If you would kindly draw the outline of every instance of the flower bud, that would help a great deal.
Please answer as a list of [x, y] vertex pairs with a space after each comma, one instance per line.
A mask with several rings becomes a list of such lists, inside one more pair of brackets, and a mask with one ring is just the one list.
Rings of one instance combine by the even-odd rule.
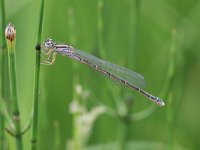
[[6, 28], [5, 31], [5, 35], [7, 42], [13, 42], [15, 40], [16, 36], [16, 30], [13, 24], [9, 23]]

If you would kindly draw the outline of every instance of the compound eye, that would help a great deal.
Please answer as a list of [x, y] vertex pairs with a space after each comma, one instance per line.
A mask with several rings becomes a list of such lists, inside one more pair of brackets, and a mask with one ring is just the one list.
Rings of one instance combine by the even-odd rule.
[[45, 46], [46, 48], [50, 48], [54, 47], [54, 43], [52, 39], [47, 39], [45, 42]]
[[45, 42], [41, 45], [41, 49], [42, 49], [44, 53], [45, 51], [45, 53], [50, 51], [50, 50], [54, 49], [55, 44], [54, 44], [53, 40], [48, 38], [49, 39], [45, 40]]

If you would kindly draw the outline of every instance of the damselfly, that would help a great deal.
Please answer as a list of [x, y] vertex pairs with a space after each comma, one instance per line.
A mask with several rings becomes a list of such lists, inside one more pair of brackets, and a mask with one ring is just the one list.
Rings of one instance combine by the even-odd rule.
[[42, 54], [43, 61], [40, 63], [44, 64], [48, 64], [49, 65], [54, 63], [56, 56], [57, 53], [60, 54], [67, 56], [82, 63], [87, 65], [97, 71], [111, 79], [119, 83], [129, 87], [134, 90], [140, 93], [146, 97], [153, 102], [160, 106], [164, 106], [166, 104], [159, 98], [154, 96], [143, 90], [144, 80], [144, 78], [139, 74], [135, 72], [120, 66], [111, 63], [98, 58], [94, 56], [80, 50], [76, 49], [69, 45], [65, 44], [60, 44], [55, 42], [51, 39], [47, 39], [41, 46], [43, 55]]

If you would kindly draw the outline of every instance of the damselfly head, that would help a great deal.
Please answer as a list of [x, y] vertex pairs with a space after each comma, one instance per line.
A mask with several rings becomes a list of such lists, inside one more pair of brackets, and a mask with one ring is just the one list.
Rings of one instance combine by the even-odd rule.
[[53, 40], [49, 38], [41, 45], [42, 50], [45, 52], [52, 51], [54, 48], [55, 44]]
[[49, 38], [41, 45], [42, 52], [41, 50], [41, 64], [50, 65], [54, 63], [55, 61], [56, 56], [56, 52], [54, 51], [55, 47], [55, 44], [53, 40]]

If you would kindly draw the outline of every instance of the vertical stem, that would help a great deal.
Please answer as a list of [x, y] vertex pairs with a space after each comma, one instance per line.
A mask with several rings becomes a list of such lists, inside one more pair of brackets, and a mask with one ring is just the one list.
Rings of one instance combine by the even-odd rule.
[[32, 150], [36, 149], [36, 144], [38, 129], [38, 104], [39, 88], [39, 82], [40, 66], [40, 50], [36, 50], [35, 70], [34, 79], [34, 95], [33, 110], [33, 118], [32, 127], [31, 131], [32, 131], [31, 135], [32, 149]]
[[38, 35], [37, 40], [37, 44], [40, 44], [41, 40], [42, 32], [43, 20], [44, 14], [44, 10], [45, 0], [41, 0], [40, 12], [39, 21]]
[[20, 115], [18, 103], [17, 92], [16, 74], [16, 69], [15, 65], [16, 67], [15, 60], [15, 55], [14, 53], [10, 53], [9, 56], [9, 60], [10, 80], [11, 98], [12, 102], [13, 100], [13, 106], [12, 111], [13, 119], [15, 127], [17, 138], [16, 136], [17, 148], [18, 150], [22, 150], [23, 149], [22, 146], [22, 140], [20, 124]]
[[121, 124], [121, 128], [120, 141], [120, 148], [118, 149], [122, 150], [126, 150], [127, 148], [126, 146], [129, 139], [129, 131], [131, 120], [130, 111], [133, 103], [131, 102], [133, 102], [128, 96], [124, 101], [123, 103], [124, 107], [124, 108], [126, 112], [123, 117], [122, 115], [120, 119]]
[[44, 8], [45, 0], [41, 0], [40, 13], [39, 19], [39, 23], [37, 39], [36, 53], [35, 64], [34, 82], [34, 93], [33, 110], [33, 121], [31, 129], [31, 143], [32, 141], [31, 148], [32, 150], [36, 150], [37, 148], [36, 146], [38, 130], [38, 108], [39, 90], [39, 84], [40, 66], [41, 52], [40, 48], [41, 38], [42, 31]]
[[2, 81], [1, 84], [2, 84], [1, 91], [2, 97], [4, 100], [9, 99], [9, 94], [10, 96], [9, 89], [9, 85], [8, 68], [8, 52], [6, 48], [6, 41], [4, 35], [4, 31], [6, 27], [5, 10], [5, 5], [4, 0], [1, 0], [1, 5], [2, 21], [2, 35], [1, 39], [2, 43], [1, 49], [2, 47], [2, 56], [1, 63], [2, 61], [2, 66], [1, 71], [2, 69], [1, 80]]
[[140, 0], [129, 0], [130, 2], [130, 46], [129, 59], [127, 59], [131, 62], [128, 63], [130, 68], [136, 68], [136, 66], [138, 54], [137, 52], [140, 50], [138, 50], [139, 46], [139, 29], [140, 13]]
[[[106, 59], [107, 57], [107, 55], [104, 44], [103, 29], [104, 24], [102, 14], [102, 10], [104, 6], [104, 0], [97, 0], [97, 46], [98, 52], [102, 58]], [[110, 85], [106, 84], [105, 86], [107, 86], [104, 88], [108, 89], [108, 91], [112, 96], [114, 92], [113, 89], [108, 87]], [[116, 99], [114, 99], [116, 103], [117, 104], [118, 104], [118, 100], [117, 102]]]
[[101, 57], [106, 58], [106, 54], [104, 46], [103, 37], [103, 23], [102, 14], [103, 4], [103, 0], [98, 0], [97, 3], [97, 35], [98, 49], [100, 52]]
[[76, 33], [76, 29], [75, 16], [75, 12], [73, 7], [69, 7], [68, 12], [68, 20], [69, 34], [69, 39], [71, 44], [72, 42], [72, 45], [76, 44], [77, 40]]
[[81, 137], [81, 133], [80, 128], [78, 123], [77, 122], [79, 121], [77, 121], [81, 114], [79, 113], [77, 114], [76, 112], [73, 116], [73, 149], [77, 150], [81, 150], [82, 148], [81, 140], [82, 142]]
[[[1, 88], [0, 97], [0, 101], [5, 98], [5, 83], [4, 85], [5, 81], [4, 76], [5, 70], [4, 66], [5, 62], [5, 57], [4, 59], [5, 53], [5, 51], [4, 51], [6, 43], [4, 36], [5, 22], [5, 11], [4, 0], [1, 0], [0, 4], [1, 6], [1, 12], [2, 16], [1, 20], [2, 24], [2, 31], [1, 40], [2, 42], [0, 54], [1, 58], [1, 73], [0, 77], [1, 75], [0, 90]], [[5, 147], [5, 135], [4, 131], [5, 125], [5, 121], [2, 108], [2, 104], [0, 102], [0, 150], [3, 150]]]
[[[139, 15], [140, 7], [140, 1], [138, 0], [129, 0], [130, 6], [130, 48], [128, 62], [129, 68], [136, 68], [137, 58], [138, 54], [137, 53], [138, 49], [139, 33], [139, 21], [140, 13]], [[130, 119], [129, 112], [130, 114], [130, 109], [131, 103], [130, 105], [128, 100], [127, 102], [124, 103], [127, 112], [126, 114], [121, 121], [121, 133], [120, 144], [120, 148], [118, 149], [122, 150], [126, 149], [126, 144], [128, 140], [129, 126]], [[134, 6], [134, 10], [133, 8]]]
[[168, 126], [169, 130], [168, 141], [168, 150], [173, 150], [174, 133], [174, 119], [173, 115], [174, 117], [173, 109], [172, 105], [174, 104], [172, 104], [173, 94], [171, 93], [170, 92], [168, 102], [167, 117]]
[[175, 73], [175, 57], [177, 49], [176, 47], [177, 45], [177, 39], [176, 35], [177, 37], [176, 32], [177, 32], [176, 29], [173, 29], [172, 32], [172, 39], [170, 51], [169, 56], [168, 63], [168, 67], [166, 75], [166, 77], [163, 84], [161, 84], [165, 86], [162, 86], [161, 90], [159, 95], [161, 96], [159, 97], [167, 97], [169, 92], [170, 92], [174, 79]]
[[[168, 126], [169, 130], [168, 143], [168, 150], [172, 150], [174, 145], [174, 110], [175, 110], [173, 106], [173, 100], [175, 96], [174, 96], [172, 84], [174, 79], [175, 69], [174, 71], [175, 65], [175, 55], [177, 44], [177, 40], [176, 29], [173, 29], [172, 32], [172, 40], [170, 53], [169, 60], [169, 65], [168, 69], [167, 76], [168, 81], [167, 81], [166, 85], [168, 85], [166, 88], [166, 93], [171, 93], [168, 95], [169, 99], [168, 101], [167, 118]], [[176, 92], [176, 96], [177, 94], [179, 92]]]
[[127, 128], [128, 130], [128, 122], [127, 122], [124, 120], [120, 120], [120, 135], [119, 142], [120, 146], [119, 144], [119, 150], [126, 150], [126, 144], [128, 139], [127, 138], [127, 133], [128, 135], [127, 131], [128, 132]]
[[1, 4], [0, 2], [1, 6], [1, 10], [2, 18], [1, 17], [2, 23], [2, 33], [1, 37], [2, 45], [1, 47], [3, 48], [1, 49], [5, 48], [6, 44], [6, 41], [4, 37], [4, 30], [6, 26], [5, 23], [6, 23], [5, 20], [5, 7], [4, 0], [1, 0]]
[[[80, 116], [80, 114], [74, 113], [73, 112], [73, 116], [72, 131], [73, 129], [72, 134], [73, 134], [72, 137], [73, 140], [72, 145], [72, 149], [80, 150], [82, 149], [81, 140], [81, 131], [79, 129], [79, 125], [78, 127], [77, 121]], [[76, 31], [75, 22], [74, 9], [72, 7], [69, 9], [68, 16], [69, 30], [71, 31], [69, 35], [70, 41], [71, 44], [76, 43], [77, 40], [75, 32]], [[74, 73], [72, 87], [75, 89], [77, 85], [80, 81], [79, 76], [79, 66], [77, 64], [73, 63], [73, 67]], [[75, 103], [80, 103], [80, 99], [77, 93], [78, 92], [73, 92], [73, 99], [77, 102]]]
[[8, 65], [9, 69], [10, 87], [10, 96], [11, 104], [12, 118], [14, 123], [16, 136], [16, 144], [17, 150], [21, 150], [23, 149], [22, 140], [21, 130], [20, 123], [20, 115], [18, 103], [17, 88], [16, 68], [15, 51], [16, 32], [16, 31], [13, 25], [11, 24], [9, 24], [6, 29], [5, 31], [5, 35], [7, 40], [8, 54]]
[[[1, 111], [0, 112], [0, 150], [4, 150], [5, 144], [5, 136], [4, 132], [5, 124], [4, 125], [5, 121], [4, 123], [4, 117]], [[2, 107], [1, 105], [0, 107]]]

